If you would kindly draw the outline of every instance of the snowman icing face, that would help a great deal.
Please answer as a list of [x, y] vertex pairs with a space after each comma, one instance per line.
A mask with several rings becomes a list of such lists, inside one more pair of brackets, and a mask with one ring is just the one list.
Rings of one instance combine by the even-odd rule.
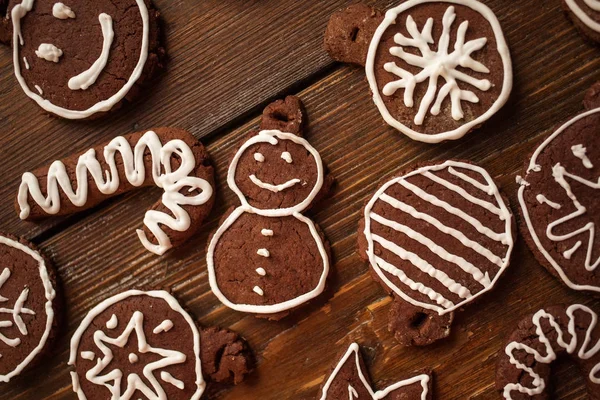
[[73, 119], [86, 118], [98, 112], [108, 111], [124, 98], [142, 74], [148, 55], [149, 31], [149, 14], [144, 0], [134, 0], [115, 2], [108, 0], [98, 0], [83, 3], [71, 0], [23, 0], [11, 9], [11, 18], [13, 25], [13, 58], [15, 75], [26, 94], [45, 110], [64, 118]]
[[243, 205], [249, 207], [259, 215], [276, 216], [290, 215], [295, 212], [300, 212], [307, 208], [321, 189], [323, 182], [323, 168], [322, 161], [317, 151], [304, 139], [293, 134], [274, 130], [261, 132], [244, 143], [235, 156], [229, 168], [228, 183], [231, 188], [239, 197]]

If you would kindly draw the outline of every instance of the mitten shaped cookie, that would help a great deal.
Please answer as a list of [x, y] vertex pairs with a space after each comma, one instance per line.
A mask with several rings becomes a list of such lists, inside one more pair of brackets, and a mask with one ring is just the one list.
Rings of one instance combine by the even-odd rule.
[[365, 5], [353, 5], [331, 16], [325, 35], [325, 48], [335, 60], [364, 66], [374, 101], [384, 120], [391, 126], [415, 140], [430, 143], [459, 139], [488, 120], [506, 103], [512, 88], [512, 67], [510, 54], [497, 18], [487, 6], [475, 0], [448, 1], [408, 0], [384, 13]]
[[241, 204], [226, 217], [211, 239], [207, 253], [207, 263], [211, 288], [222, 303], [235, 310], [262, 315], [272, 319], [279, 319], [295, 308], [318, 296], [324, 290], [330, 263], [330, 248], [318, 226], [303, 213], [329, 192], [333, 179], [327, 175], [319, 153], [301, 136], [305, 119], [302, 103], [295, 97], [288, 97], [283, 101], [276, 101], [264, 110], [260, 131], [250, 133], [236, 153], [230, 165], [227, 178], [228, 185], [238, 196]]
[[139, 93], [141, 85], [149, 80], [162, 65], [165, 54], [159, 38], [159, 13], [149, 0], [101, 0], [69, 2], [59, 2], [52, 0], [10, 0], [5, 8], [7, 17], [0, 24], [0, 40], [10, 43], [13, 49], [14, 75], [25, 94], [50, 114], [69, 119], [83, 119], [99, 116], [117, 108], [126, 100], [133, 100]]

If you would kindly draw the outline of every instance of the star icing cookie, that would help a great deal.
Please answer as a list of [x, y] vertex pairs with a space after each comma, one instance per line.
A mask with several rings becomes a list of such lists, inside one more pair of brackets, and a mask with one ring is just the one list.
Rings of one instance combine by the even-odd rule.
[[432, 378], [430, 373], [423, 373], [401, 381], [393, 383], [384, 389], [377, 391], [373, 390], [358, 344], [352, 343], [344, 354], [329, 377], [324, 383], [317, 399], [322, 400], [353, 399], [370, 399], [374, 400], [389, 399], [432, 400]]
[[99, 0], [83, 2], [76, 2], [49, 0], [10, 0], [8, 7], [8, 16], [12, 24], [12, 40], [14, 72], [19, 84], [27, 96], [49, 113], [66, 119], [81, 119], [93, 117], [117, 108], [125, 100], [130, 100], [137, 95], [140, 85], [149, 79], [161, 63], [164, 51], [159, 42], [158, 13], [149, 0]]
[[123, 399], [137, 398], [141, 395], [154, 399], [200, 399], [207, 385], [205, 377], [211, 381], [240, 383], [251, 368], [251, 356], [244, 341], [234, 333], [214, 328], [200, 331], [191, 317], [171, 295], [164, 291], [148, 291], [130, 290], [106, 299], [91, 310], [83, 320], [71, 339], [69, 364], [72, 368], [71, 374], [73, 389], [81, 400], [104, 399], [108, 398]]
[[54, 272], [46, 260], [30, 244], [0, 233], [0, 382], [7, 382], [33, 364], [39, 362], [40, 357], [47, 353], [54, 336], [57, 324], [57, 305]]
[[548, 387], [552, 386], [550, 381], [552, 364], [560, 357], [567, 356], [576, 362], [585, 377], [589, 398], [593, 400], [600, 400], [600, 335], [598, 331], [598, 314], [587, 306], [579, 304], [567, 306], [563, 305], [546, 307], [526, 317], [518, 324], [518, 328], [510, 335], [505, 346], [499, 354], [496, 376], [496, 389], [506, 400], [548, 398]]
[[226, 217], [211, 239], [207, 252], [207, 263], [211, 289], [223, 304], [238, 311], [264, 315], [272, 319], [278, 319], [291, 310], [318, 296], [324, 290], [329, 268], [329, 247], [315, 223], [303, 213], [329, 190], [331, 178], [326, 176], [323, 163], [317, 151], [301, 136], [302, 106], [297, 98], [289, 97], [282, 101], [275, 102], [265, 110], [260, 132], [253, 134], [241, 145], [230, 165], [227, 178], [228, 185], [239, 197], [241, 204]]
[[[595, 108], [579, 115], [561, 126], [537, 147], [527, 165], [524, 176], [517, 178], [520, 185], [518, 195], [523, 222], [522, 230], [528, 245], [540, 263], [572, 289], [600, 293], [600, 276], [597, 272], [600, 268], [600, 248], [596, 227], [600, 221], [600, 203], [597, 192], [600, 187], [599, 179], [600, 173], [600, 108]], [[586, 96], [586, 104], [596, 104], [592, 96]]]
[[450, 160], [443, 163], [418, 167], [390, 180], [380, 187], [364, 208], [364, 217], [359, 227], [359, 252], [370, 264], [376, 278], [396, 300], [390, 315], [390, 330], [395, 331], [396, 338], [405, 345], [425, 345], [448, 335], [454, 311], [470, 303], [492, 289], [508, 266], [514, 245], [515, 229], [514, 218], [503, 196], [486, 170], [470, 163]]
[[577, 28], [584, 36], [590, 40], [600, 44], [600, 0], [561, 0], [565, 12]]
[[152, 185], [162, 188], [164, 192], [161, 198], [144, 216], [144, 228], [137, 230], [138, 237], [146, 249], [159, 255], [184, 242], [196, 232], [211, 209], [214, 202], [214, 173], [203, 145], [188, 132], [173, 128], [158, 128], [153, 130], [117, 137], [108, 143], [89, 150], [83, 154], [74, 155], [37, 170], [23, 174], [17, 197], [16, 206], [21, 220], [38, 219], [54, 215], [68, 215], [94, 206], [106, 199], [140, 187]]
[[512, 65], [509, 51], [498, 20], [490, 8], [475, 0], [408, 0], [384, 13], [363, 5], [354, 5], [332, 16], [325, 34], [325, 48], [335, 60], [364, 65], [374, 101], [381, 115], [389, 125], [415, 140], [431, 143], [458, 139], [481, 125], [496, 113], [507, 101], [512, 88]]

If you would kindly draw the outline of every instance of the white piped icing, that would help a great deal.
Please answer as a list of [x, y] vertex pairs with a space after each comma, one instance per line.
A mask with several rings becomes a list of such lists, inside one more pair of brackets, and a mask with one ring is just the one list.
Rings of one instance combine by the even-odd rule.
[[158, 326], [154, 328], [153, 332], [154, 334], [158, 334], [163, 332], [167, 332], [171, 329], [172, 329], [174, 325], [172, 321], [168, 319], [167, 319], [163, 321]]
[[[565, 2], [569, 8], [577, 18], [581, 21], [589, 28], [596, 32], [600, 32], [600, 23], [587, 14], [585, 10], [581, 8], [576, 0], [565, 0]], [[592, 12], [596, 13], [600, 13], [600, 0], [583, 0], [583, 2]]]
[[[428, 46], [435, 43], [432, 36], [433, 18], [429, 18], [420, 32], [411, 15], [403, 25], [407, 27], [411, 39], [399, 33], [394, 36], [394, 41], [400, 46], [420, 49], [420, 56], [406, 51], [401, 47], [392, 47], [389, 52], [409, 64], [422, 70], [415, 75], [399, 67], [394, 63], [386, 63], [383, 69], [398, 76], [400, 80], [387, 84], [380, 93], [375, 74], [375, 58], [383, 36], [387, 29], [400, 23], [397, 19], [399, 15], [420, 4], [441, 2], [437, 0], [408, 0], [387, 12], [384, 19], [375, 32], [370, 44], [365, 68], [374, 101], [385, 121], [391, 126], [415, 140], [431, 143], [458, 139], [490, 118], [506, 103], [512, 89], [512, 64], [509, 51], [498, 20], [494, 14], [488, 7], [476, 0], [446, 0], [440, 1], [449, 4], [442, 21], [443, 29], [435, 52]], [[461, 70], [469, 69], [479, 73], [489, 73], [488, 67], [470, 57], [472, 53], [483, 48], [486, 44], [488, 39], [484, 37], [468, 41], [465, 39], [469, 23], [465, 20], [458, 28], [454, 51], [449, 51], [452, 24], [456, 18], [453, 4], [468, 7], [482, 15], [489, 23], [494, 35], [498, 52], [502, 60], [504, 77], [501, 92], [495, 102], [485, 113], [453, 130], [434, 134], [426, 134], [415, 131], [394, 118], [383, 101], [382, 96], [390, 96], [400, 88], [404, 88], [404, 102], [407, 107], [414, 107], [414, 91], [417, 84], [429, 80], [428, 89], [420, 104], [414, 121], [416, 125], [421, 125], [428, 111], [433, 115], [439, 115], [442, 103], [449, 95], [451, 102], [451, 113], [454, 120], [463, 120], [462, 101], [476, 103], [480, 100], [473, 92], [459, 87], [461, 81], [482, 91], [490, 90], [491, 84], [487, 79], [475, 79]], [[441, 76], [446, 83], [437, 91], [437, 83]]]
[[46, 43], [41, 43], [35, 53], [37, 57], [51, 62], [58, 63], [60, 58], [63, 54], [62, 50], [56, 47], [55, 45]]
[[[598, 315], [587, 306], [576, 304], [567, 307], [567, 315], [569, 319], [567, 326], [568, 339], [553, 315], [542, 309], [533, 315], [533, 323], [536, 328], [537, 341], [545, 347], [544, 355], [537, 350], [525, 344], [517, 342], [510, 342], [505, 349], [505, 354], [509, 357], [510, 363], [525, 375], [532, 378], [532, 387], [527, 387], [519, 383], [511, 383], [504, 386], [503, 397], [508, 400], [512, 399], [512, 392], [518, 392], [533, 396], [543, 393], [546, 388], [546, 381], [531, 368], [516, 359], [515, 351], [524, 352], [533, 357], [537, 363], [549, 364], [556, 360], [557, 355], [552, 346], [551, 341], [556, 343], [569, 354], [575, 355], [582, 360], [588, 360], [600, 353], [600, 340], [596, 343], [592, 343], [592, 334], [598, 322]], [[579, 347], [575, 312], [588, 314], [591, 319], [585, 333], [585, 338]], [[588, 379], [595, 384], [600, 384], [600, 362], [591, 369]], [[545, 332], [541, 325], [542, 318], [546, 320], [551, 329]], [[557, 334], [556, 340], [552, 339], [553, 332]]]
[[578, 144], [571, 147], [574, 156], [582, 160], [582, 162], [585, 168], [590, 169], [594, 167], [587, 155], [587, 150], [582, 144]]
[[258, 153], [254, 153], [253, 158], [254, 156], [255, 161], [262, 163], [265, 161], [265, 158], [263, 154], [256, 152]]
[[20, 48], [24, 43], [21, 31], [21, 21], [33, 8], [35, 0], [22, 0], [22, 2], [13, 7], [11, 14], [11, 18], [13, 25], [13, 56], [14, 72], [17, 79], [25, 94], [36, 102], [40, 107], [49, 112], [67, 119], [81, 119], [86, 118], [96, 113], [109, 111], [127, 95], [133, 86], [141, 76], [148, 57], [149, 35], [150, 24], [148, 10], [144, 0], [136, 0], [136, 4], [139, 10], [143, 25], [142, 30], [142, 39], [139, 59], [134, 69], [124, 85], [115, 93], [110, 97], [99, 102], [85, 110], [72, 110], [61, 107], [54, 104], [49, 100], [34, 92], [29, 88], [22, 75], [19, 61], [20, 59]]
[[301, 182], [300, 179], [295, 178], [281, 184], [275, 185], [263, 182], [253, 174], [249, 176], [249, 177], [253, 183], [259, 187], [276, 193], [283, 191], [292, 187]]
[[[90, 176], [102, 194], [111, 194], [116, 192], [120, 185], [117, 152], [120, 156], [127, 181], [135, 187], [144, 184], [146, 174], [144, 162], [144, 151], [149, 150], [152, 157], [152, 174], [155, 185], [163, 189], [162, 202], [175, 217], [164, 212], [153, 210], [147, 211], [144, 218], [144, 224], [156, 238], [158, 244], [151, 243], [142, 229], [137, 230], [138, 237], [146, 249], [158, 255], [163, 254], [172, 247], [169, 237], [163, 230], [161, 224], [181, 233], [190, 227], [191, 221], [189, 215], [182, 206], [189, 205], [198, 206], [205, 203], [212, 197], [213, 188], [206, 180], [189, 175], [194, 171], [196, 164], [192, 150], [183, 140], [175, 139], [162, 145], [156, 132], [148, 131], [139, 140], [133, 150], [127, 139], [121, 136], [114, 139], [104, 148], [104, 161], [108, 166], [108, 170], [104, 170], [92, 148], [80, 156], [76, 168], [76, 189], [74, 189], [64, 164], [60, 160], [52, 163], [47, 174], [47, 195], [43, 194], [37, 177], [29, 172], [23, 174], [18, 196], [18, 203], [20, 207], [20, 219], [26, 219], [30, 212], [29, 197], [48, 214], [57, 214], [61, 206], [60, 195], [62, 190], [72, 204], [80, 207], [86, 204], [88, 196], [88, 180]], [[187, 187], [200, 192], [192, 198], [181, 194], [180, 190]], [[181, 159], [181, 163], [177, 170], [171, 171], [171, 159], [175, 156]]]
[[[13, 370], [0, 375], [0, 382], [8, 382], [15, 376], [19, 375], [32, 361], [42, 350], [46, 344], [52, 328], [54, 320], [53, 302], [56, 296], [56, 292], [52, 285], [45, 262], [42, 256], [37, 252], [19, 242], [0, 235], [0, 244], [17, 249], [35, 260], [38, 264], [38, 271], [44, 290], [44, 296], [46, 300], [44, 304], [44, 309], [46, 314], [45, 321], [45, 326], [38, 343], [31, 351]], [[9, 338], [1, 333], [2, 329], [13, 326], [13, 322], [22, 336], [28, 336], [28, 331], [26, 323], [22, 318], [22, 314], [32, 315], [38, 318], [43, 318], [25, 306], [27, 300], [29, 295], [29, 288], [25, 287], [21, 292], [12, 309], [7, 307], [2, 307], [2, 304], [10, 299], [0, 295], [0, 313], [7, 313], [11, 315], [12, 321], [9, 320], [0, 322], [0, 342], [12, 347], [16, 347], [20, 345], [21, 339], [17, 337], [13, 338]], [[10, 278], [11, 272], [9, 268], [5, 267], [0, 274], [0, 292], [2, 287]]]
[[[220, 301], [228, 307], [238, 311], [259, 314], [270, 314], [282, 312], [296, 307], [316, 297], [323, 292], [329, 269], [329, 263], [328, 256], [321, 238], [312, 220], [301, 214], [313, 201], [321, 189], [324, 181], [324, 171], [323, 164], [318, 152], [304, 139], [296, 135], [276, 130], [264, 130], [247, 140], [240, 148], [234, 157], [229, 168], [227, 178], [228, 185], [239, 197], [241, 205], [232, 212], [214, 234], [208, 247], [206, 259], [211, 289]], [[250, 304], [238, 304], [231, 301], [222, 293], [216, 278], [214, 255], [217, 245], [222, 236], [234, 223], [239, 217], [246, 213], [272, 218], [291, 216], [306, 224], [317, 246], [323, 265], [323, 269], [317, 286], [311, 290], [297, 297], [281, 303], [264, 305]], [[281, 140], [288, 140], [303, 146], [314, 159], [317, 169], [317, 180], [309, 195], [298, 204], [288, 208], [266, 209], [261, 209], [251, 206], [247, 199], [237, 185], [235, 180], [239, 160], [248, 148], [256, 144], [267, 144], [276, 145]], [[261, 236], [273, 236], [273, 231], [268, 229], [261, 229]], [[262, 297], [265, 293], [263, 289], [257, 286], [251, 289]], [[252, 250], [266, 254], [271, 254], [267, 248]], [[262, 267], [255, 271], [262, 276], [261, 272], [267, 272]], [[279, 188], [285, 190], [292, 186], [288, 186]]]
[[257, 250], [257, 254], [263, 257], [267, 257], [266, 258], [270, 257], [270, 252], [266, 249], [264, 248], [260, 248], [262, 249]]
[[[564, 191], [572, 204], [565, 208], [569, 210], [567, 214], [549, 223], [544, 233], [551, 242], [564, 242], [575, 238], [580, 235], [587, 235], [587, 240], [582, 243], [586, 243], [584, 265], [585, 271], [592, 272], [600, 265], [600, 256], [594, 254], [595, 232], [595, 225], [593, 221], [589, 221], [579, 228], [567, 233], [556, 233], [555, 230], [560, 230], [559, 226], [580, 217], [588, 212], [585, 206], [581, 204], [573, 192], [569, 180], [593, 189], [600, 189], [600, 182], [585, 179], [570, 172], [560, 163], [552, 165], [552, 176], [554, 180]], [[538, 250], [555, 270], [566, 285], [575, 290], [580, 290], [600, 292], [600, 287], [591, 285], [582, 285], [574, 283], [567, 275], [561, 265], [562, 260], [557, 260], [546, 250], [533, 226], [525, 198], [525, 190], [532, 190], [530, 186], [520, 186], [518, 193], [518, 197], [524, 220], [533, 242]], [[567, 129], [579, 121], [590, 116], [600, 113], [600, 107], [583, 113], [564, 124], [544, 141], [534, 152], [528, 166], [527, 174], [536, 174], [542, 172], [542, 166], [538, 164], [538, 159], [541, 153], [560, 135]], [[566, 260], [570, 260], [580, 246], [574, 241], [570, 249], [561, 254]], [[572, 151], [587, 158], [585, 148], [581, 145], [576, 145]], [[535, 198], [540, 200], [540, 194], [545, 198], [544, 194], [538, 193]], [[582, 159], [584, 166], [587, 170], [586, 162]], [[589, 165], [593, 166], [591, 159]], [[599, 257], [594, 260], [594, 256]]]
[[90, 351], [83, 351], [79, 354], [81, 358], [86, 360], [93, 361], [96, 357], [94, 352]]
[[128, 357], [130, 363], [133, 364], [137, 363], [139, 361], [139, 357], [134, 353], [130, 353]]
[[62, 19], [76, 18], [76, 14], [72, 11], [72, 9], [61, 2], [58, 2], [54, 4], [52, 9], [52, 13], [55, 18]]
[[536, 200], [541, 204], [545, 204], [555, 209], [560, 209], [561, 207], [561, 205], [548, 199], [545, 195], [541, 194], [539, 194], [536, 196]]
[[118, 317], [114, 314], [113, 314], [106, 324], [107, 329], [115, 329], [118, 325]]
[[260, 267], [256, 269], [257, 274], [261, 276], [266, 276], [266, 270], [264, 268]]
[[293, 161], [291, 154], [288, 152], [284, 152], [281, 154], [281, 158], [284, 160], [289, 164], [291, 164]]
[[[390, 180], [379, 189], [366, 206], [364, 211], [365, 225], [364, 233], [368, 246], [367, 253], [372, 267], [385, 284], [399, 296], [413, 305], [435, 311], [440, 315], [452, 312], [492, 289], [503, 272], [507, 268], [514, 244], [512, 233], [512, 215], [493, 180], [485, 170], [472, 164], [450, 160], [438, 165], [419, 168], [404, 176]], [[459, 241], [464, 247], [488, 259], [493, 266], [499, 268], [493, 277], [482, 271], [477, 264], [468, 260], [468, 256], [463, 257], [452, 253], [458, 249], [451, 247], [444, 247], [416, 229], [420, 225], [414, 224], [414, 229], [403, 223], [384, 217], [372, 210], [377, 202], [394, 208], [410, 217], [418, 223], [423, 222], [435, 228], [439, 232]], [[483, 236], [504, 246], [506, 250], [504, 254], [496, 254], [459, 230], [445, 224], [434, 216], [420, 211], [400, 199], [391, 196], [386, 192], [393, 185], [399, 185], [410, 192], [421, 201], [452, 215], [468, 224]], [[430, 250], [432, 254], [468, 274], [482, 288], [475, 293], [450, 276], [451, 272], [445, 273], [420, 256], [407, 250], [402, 245], [371, 231], [374, 222], [399, 233]], [[488, 214], [490, 221], [493, 216], [505, 226], [502, 232], [496, 232], [487, 226], [489, 221], [482, 222], [470, 214], [468, 209], [456, 207], [409, 181], [412, 176], [424, 177], [472, 205], [480, 208]], [[443, 285], [447, 291], [462, 299], [458, 304], [419, 281], [401, 267], [395, 265], [375, 248], [375, 246], [388, 252], [410, 264]], [[482, 196], [475, 196], [462, 187], [443, 178], [438, 172], [447, 171], [471, 187], [474, 193], [481, 192]], [[467, 170], [475, 173], [485, 180], [485, 184], [471, 177], [465, 180]], [[426, 296], [431, 302], [417, 301], [411, 291]], [[400, 282], [393, 282], [389, 275], [395, 277]]]
[[39, 85], [36, 85], [34, 86], [37, 91], [41, 94], [43, 94], [43, 91]]
[[[183, 391], [183, 382], [171, 376], [165, 375], [158, 372], [172, 365], [178, 365], [188, 361], [186, 355], [179, 351], [153, 347], [149, 342], [144, 331], [144, 314], [139, 311], [134, 311], [126, 326], [118, 337], [111, 337], [101, 330], [95, 330], [93, 336], [94, 344], [102, 353], [96, 364], [81, 377], [75, 371], [71, 371], [73, 389], [80, 400], [85, 400], [86, 396], [79, 382], [80, 378], [87, 380], [91, 383], [108, 389], [113, 398], [120, 398], [129, 399], [137, 391], [147, 397], [159, 400], [167, 400], [167, 394], [157, 377]], [[196, 389], [190, 400], [198, 400], [204, 391], [206, 384], [202, 375], [200, 356], [200, 335], [197, 327], [191, 317], [170, 294], [165, 291], [153, 291], [145, 292], [137, 290], [130, 290], [114, 296], [105, 300], [93, 308], [85, 317], [71, 339], [69, 365], [76, 366], [82, 337], [88, 328], [94, 329], [93, 320], [110, 307], [121, 301], [133, 296], [147, 296], [164, 300], [171, 309], [183, 317], [192, 333], [194, 358], [191, 363], [194, 367]], [[111, 347], [125, 348], [131, 335], [135, 335], [137, 339], [137, 351], [142, 354], [151, 353], [159, 359], [143, 366], [144, 380], [135, 374], [123, 377], [125, 384], [124, 393], [120, 384], [123, 371], [117, 370], [113, 373], [102, 375], [108, 369], [114, 356]], [[137, 363], [137, 355], [132, 353], [129, 357], [130, 362]]]
[[28, 71], [30, 68], [30, 66], [26, 57], [23, 57], [23, 61], [26, 68]]
[[[348, 362], [354, 361], [354, 365], [358, 373], [361, 383], [370, 396], [372, 400], [379, 400], [383, 399], [395, 390], [418, 383], [422, 388], [419, 400], [426, 400], [428, 396], [430, 376], [423, 374], [404, 380], [400, 381], [380, 391], [374, 392], [361, 368], [359, 354], [359, 345], [353, 342], [323, 386], [321, 394], [320, 400], [329, 400], [328, 392], [330, 388], [343, 366]], [[355, 388], [349, 385], [348, 390], [349, 400], [358, 400], [358, 393]]]
[[68, 86], [71, 90], [85, 90], [95, 83], [98, 77], [107, 64], [110, 53], [110, 49], [114, 38], [113, 24], [111, 16], [102, 12], [99, 16], [99, 21], [101, 25], [103, 38], [103, 44], [101, 53], [99, 57], [92, 65], [89, 69], [69, 79]]

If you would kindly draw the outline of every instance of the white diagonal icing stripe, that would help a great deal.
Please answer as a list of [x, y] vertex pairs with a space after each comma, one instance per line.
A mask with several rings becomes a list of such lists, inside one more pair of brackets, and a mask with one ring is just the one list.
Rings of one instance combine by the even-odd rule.
[[453, 228], [446, 226], [434, 217], [418, 211], [413, 207], [384, 193], [380, 195], [380, 199], [393, 207], [411, 215], [414, 218], [422, 220], [430, 224], [443, 233], [451, 236], [460, 242], [465, 246], [472, 249], [479, 254], [483, 256], [499, 267], [503, 265], [503, 260], [492, 252], [475, 241], [471, 240], [463, 233]]
[[395, 276], [404, 284], [414, 291], [416, 291], [426, 296], [433, 301], [447, 309], [453, 307], [454, 303], [446, 299], [440, 294], [436, 292], [432, 289], [419, 282], [416, 282], [412, 280], [401, 270], [379, 257], [374, 257], [379, 267], [390, 274]]
[[376, 234], [372, 234], [373, 240], [378, 243], [387, 250], [390, 251], [402, 259], [410, 262], [420, 270], [441, 283], [451, 292], [464, 299], [472, 298], [472, 295], [468, 289], [448, 276], [445, 272], [437, 269], [416, 254], [408, 251], [394, 243]]
[[507, 243], [506, 233], [497, 233], [486, 227], [478, 220], [469, 215], [457, 208], [452, 206], [446, 202], [439, 199], [435, 196], [424, 191], [420, 188], [404, 180], [401, 180], [397, 183], [411, 191], [423, 200], [428, 202], [431, 204], [441, 208], [450, 213], [462, 219], [471, 225], [480, 233], [491, 239], [506, 245]]
[[493, 195], [495, 191], [495, 188], [488, 184], [484, 184], [477, 180], [459, 171], [452, 167], [448, 167], [448, 172], [453, 175], [467, 182], [489, 195]]
[[491, 212], [500, 217], [501, 221], [503, 218], [502, 211], [496, 206], [488, 201], [483, 200], [471, 195], [465, 190], [461, 187], [450, 182], [434, 174], [429, 171], [426, 171], [421, 174], [422, 175], [437, 183], [458, 194], [468, 201], [477, 205]]
[[[0, 275], [0, 290], [4, 284], [8, 279], [10, 277], [11, 273], [10, 269], [7, 266]], [[0, 302], [3, 302], [8, 301], [8, 298], [4, 297], [0, 295]]]
[[407, 226], [385, 218], [373, 212], [371, 212], [371, 218], [379, 223], [404, 234], [408, 236], [412, 239], [429, 248], [431, 251], [442, 259], [458, 266], [465, 272], [469, 274], [484, 287], [488, 287], [491, 285], [491, 281], [488, 275], [483, 273], [481, 270], [466, 260], [464, 258], [450, 253], [445, 249], [434, 242], [429, 238]]

